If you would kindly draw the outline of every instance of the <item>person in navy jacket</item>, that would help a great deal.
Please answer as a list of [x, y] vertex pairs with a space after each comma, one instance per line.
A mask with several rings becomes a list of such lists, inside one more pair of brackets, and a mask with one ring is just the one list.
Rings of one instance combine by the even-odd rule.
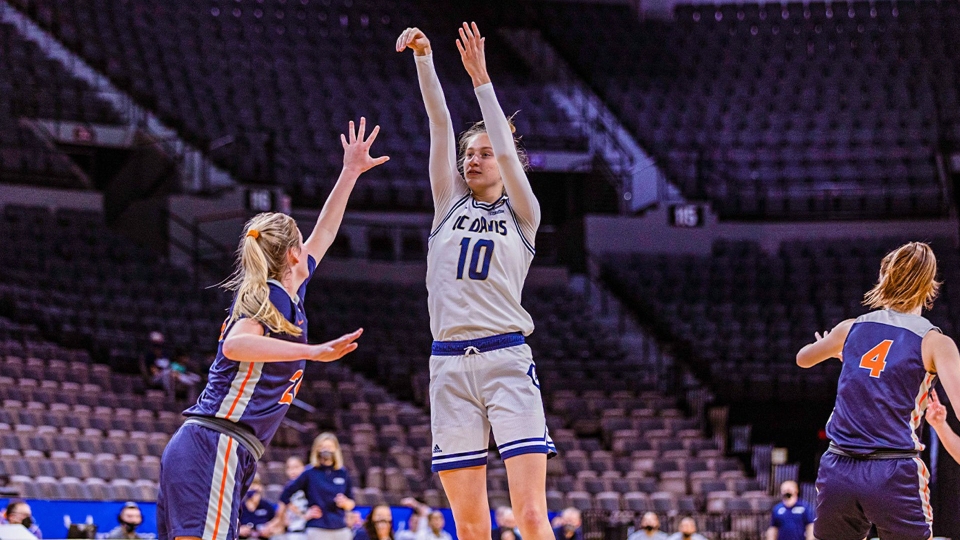
[[343, 465], [343, 457], [338, 438], [332, 433], [324, 432], [315, 439], [310, 454], [310, 464], [301, 475], [286, 486], [280, 496], [278, 514], [285, 515], [286, 506], [295, 492], [303, 491], [306, 496], [308, 508], [305, 516], [307, 520], [307, 540], [352, 540], [353, 534], [345, 521], [345, 513], [353, 510], [356, 504], [351, 497], [353, 486], [350, 476]]

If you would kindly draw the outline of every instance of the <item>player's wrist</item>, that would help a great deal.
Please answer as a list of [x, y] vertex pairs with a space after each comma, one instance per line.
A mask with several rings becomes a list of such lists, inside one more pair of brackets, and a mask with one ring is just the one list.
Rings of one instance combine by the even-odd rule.
[[477, 88], [491, 82], [490, 78], [488, 74], [484, 72], [476, 75], [471, 75], [472, 80], [474, 88]]

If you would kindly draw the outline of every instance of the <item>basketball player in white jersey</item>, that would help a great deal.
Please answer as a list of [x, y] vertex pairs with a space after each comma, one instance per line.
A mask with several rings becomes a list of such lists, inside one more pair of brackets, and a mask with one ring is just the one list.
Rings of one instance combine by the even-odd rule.
[[484, 120], [461, 134], [458, 150], [451, 119], [433, 64], [430, 42], [420, 30], [410, 27], [399, 36], [396, 46], [398, 52], [410, 47], [414, 52], [420, 84], [429, 119], [431, 139], [429, 172], [435, 205], [435, 217], [429, 243], [427, 279], [433, 345], [430, 367], [431, 422], [434, 440], [432, 470], [439, 473], [454, 515], [460, 540], [489, 540], [491, 524], [486, 487], [486, 460], [491, 426], [506, 466], [512, 505], [524, 540], [546, 540], [554, 538], [547, 517], [545, 490], [546, 459], [557, 453], [547, 431], [537, 375], [530, 349], [523, 340], [535, 327], [520, 302], [523, 284], [534, 255], [534, 239], [540, 220], [540, 208], [525, 172], [523, 155], [516, 146], [512, 125], [499, 105], [485, 65], [484, 42], [476, 25], [463, 24], [457, 44], [463, 64], [472, 80]]

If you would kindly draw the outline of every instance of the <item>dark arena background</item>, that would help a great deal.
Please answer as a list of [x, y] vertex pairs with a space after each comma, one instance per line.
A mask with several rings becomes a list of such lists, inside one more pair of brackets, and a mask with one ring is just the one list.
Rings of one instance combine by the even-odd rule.
[[[309, 0], [0, 0], [0, 498], [25, 498], [45, 538], [90, 535], [113, 529], [124, 501], [137, 501], [144, 517], [139, 533], [154, 534], [160, 455], [207, 375], [230, 296], [215, 286], [229, 274], [243, 221], [264, 210], [290, 213], [307, 233], [343, 165], [339, 134], [361, 114], [383, 129], [372, 151], [392, 160], [360, 177], [337, 240], [320, 265], [306, 299], [312, 342], [365, 327], [359, 350], [336, 363], [313, 363], [283, 425], [258, 466], [266, 500], [275, 502], [286, 480], [284, 460], [307, 456], [312, 440], [323, 430], [338, 434], [361, 514], [380, 501], [394, 506], [394, 528], [406, 527], [406, 496], [443, 510], [449, 506], [431, 461], [428, 358], [431, 344], [424, 279], [433, 207], [427, 175], [429, 129], [410, 52], [395, 53], [394, 41], [407, 26], [419, 26], [429, 37], [457, 132], [481, 117], [454, 43], [459, 22], [476, 21], [485, 34], [488, 66], [503, 109], [512, 113], [533, 167], [529, 174], [544, 215], [522, 301], [537, 325], [531, 337], [550, 431], [561, 454], [548, 465], [547, 495], [550, 512], [579, 508], [586, 540], [627, 540], [646, 511], [658, 513], [662, 530], [672, 534], [687, 515], [709, 540], [764, 539], [783, 480], [798, 480], [801, 499], [810, 503], [841, 364], [835, 360], [804, 371], [796, 366], [795, 353], [818, 332], [863, 313], [862, 294], [875, 283], [882, 255], [908, 240], [930, 242], [945, 285], [928, 318], [952, 338], [960, 331], [960, 268], [956, 189], [960, 171], [960, 6], [956, 0], [688, 4], [669, 0], [543, 1]], [[960, 539], [960, 468], [924, 427], [935, 536]], [[509, 505], [505, 468], [491, 444], [487, 487], [491, 507]]]

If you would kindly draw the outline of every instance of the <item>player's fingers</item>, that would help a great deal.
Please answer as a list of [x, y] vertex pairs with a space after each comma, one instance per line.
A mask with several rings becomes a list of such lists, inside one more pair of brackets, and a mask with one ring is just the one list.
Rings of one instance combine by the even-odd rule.
[[465, 55], [465, 50], [459, 38], [458, 40], [457, 38], [456, 43], [457, 47], [462, 57]]
[[346, 150], [348, 145], [346, 138], [344, 134], [341, 134], [340, 137], [344, 150]]
[[931, 402], [931, 403], [935, 405], [939, 405], [940, 404], [936, 390], [931, 390], [930, 394]]
[[376, 125], [371, 132], [370, 136], [365, 140], [365, 145], [369, 148], [375, 140], [380, 130], [380, 126]]
[[374, 161], [374, 166], [378, 166], [383, 164], [390, 160], [389, 156], [381, 156], [383, 157], [375, 158]]
[[477, 40], [481, 40], [482, 38], [477, 25], [475, 22], [471, 22], [471, 29], [473, 34]]
[[462, 28], [463, 28], [468, 38], [471, 40], [475, 37], [474, 36], [472, 32], [468, 23], [464, 22], [462, 24]]
[[821, 340], [822, 338], [820, 332], [815, 332], [815, 337], [817, 341]]
[[366, 126], [366, 119], [362, 116], [360, 120], [358, 133], [357, 138], [360, 142], [364, 141]]
[[339, 359], [350, 353], [354, 351], [358, 348], [358, 343], [352, 343], [340, 351], [339, 351], [335, 359]]
[[352, 144], [356, 142], [356, 137], [355, 126], [354, 121], [350, 120], [349, 123], [348, 139], [351, 145]]

